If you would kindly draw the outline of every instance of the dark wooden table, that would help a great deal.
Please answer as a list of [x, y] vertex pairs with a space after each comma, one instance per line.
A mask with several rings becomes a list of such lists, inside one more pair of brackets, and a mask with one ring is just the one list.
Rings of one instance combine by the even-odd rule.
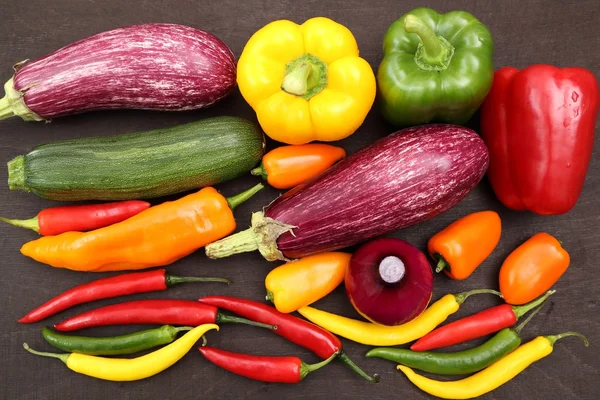
[[[376, 68], [381, 59], [381, 41], [387, 26], [404, 13], [424, 4], [443, 12], [455, 9], [467, 9], [491, 28], [495, 43], [495, 65], [522, 67], [535, 63], [584, 66], [600, 76], [599, 30], [600, 4], [597, 0], [531, 1], [341, 1], [177, 0], [126, 1], [116, 0], [81, 1], [33, 0], [15, 2], [3, 1], [0, 29], [0, 69], [3, 81], [9, 79], [14, 62], [36, 58], [69, 43], [98, 32], [125, 25], [148, 22], [180, 23], [206, 30], [223, 39], [238, 57], [250, 34], [272, 20], [286, 18], [300, 23], [313, 16], [327, 16], [349, 27], [357, 38], [362, 55]], [[36, 237], [35, 233], [1, 225], [0, 246], [3, 257], [0, 278], [0, 399], [187, 399], [198, 398], [225, 399], [391, 399], [395, 398], [424, 399], [429, 397], [415, 388], [389, 361], [362, 358], [367, 347], [344, 341], [347, 353], [369, 372], [378, 372], [382, 378], [377, 386], [364, 381], [338, 362], [310, 376], [298, 386], [267, 384], [247, 380], [213, 366], [193, 350], [173, 367], [148, 380], [130, 383], [115, 383], [96, 380], [71, 372], [57, 360], [35, 357], [21, 349], [24, 341], [36, 348], [50, 350], [40, 335], [43, 324], [19, 325], [17, 319], [36, 306], [62, 291], [100, 276], [54, 269], [23, 257], [18, 250], [23, 243]], [[442, 275], [435, 278], [434, 300], [447, 293], [483, 287], [497, 287], [497, 274], [502, 261], [510, 251], [537, 231], [546, 231], [560, 238], [572, 256], [572, 266], [557, 285], [551, 304], [529, 324], [524, 334], [525, 341], [539, 335], [575, 330], [588, 336], [593, 345], [587, 349], [576, 338], [559, 342], [552, 355], [535, 364], [513, 380], [485, 397], [489, 399], [600, 399], [600, 307], [598, 297], [600, 286], [597, 257], [600, 252], [600, 135], [596, 136], [596, 147], [582, 196], [574, 209], [564, 216], [546, 217], [508, 211], [495, 199], [487, 182], [482, 182], [467, 198], [450, 211], [430, 221], [392, 234], [424, 248], [428, 237], [455, 219], [476, 210], [491, 209], [500, 212], [504, 227], [500, 245], [471, 278], [463, 282], [451, 281]], [[0, 159], [3, 163], [41, 143], [58, 139], [112, 134], [170, 126], [208, 116], [231, 115], [256, 118], [237, 90], [233, 95], [209, 110], [182, 114], [119, 111], [93, 113], [55, 120], [50, 124], [26, 123], [16, 118], [0, 122]], [[172, 273], [228, 276], [236, 282], [229, 287], [213, 284], [181, 286], [162, 293], [134, 296], [127, 299], [164, 298], [194, 299], [207, 294], [229, 294], [261, 300], [264, 296], [264, 276], [273, 266], [254, 252], [212, 262], [200, 251], [168, 267]], [[233, 351], [279, 355], [296, 355], [311, 363], [317, 360], [314, 355], [263, 330], [241, 326], [223, 326], [220, 333], [209, 333], [209, 342]], [[0, 185], [0, 215], [20, 218], [32, 217], [41, 209], [55, 204], [23, 192], [10, 192], [6, 184]], [[391, 132], [374, 107], [363, 126], [354, 135], [340, 143], [350, 153]], [[250, 215], [279, 194], [275, 189], [267, 189], [236, 210], [240, 230], [248, 226]], [[357, 318], [341, 287], [316, 305], [334, 312]], [[497, 303], [490, 295], [468, 301], [455, 317], [464, 316]], [[235, 193], [255, 180], [249, 176], [217, 186], [226, 195]], [[116, 299], [79, 307], [45, 321], [48, 325], [87, 309], [120, 301]], [[133, 331], [140, 327], [116, 327], [91, 330], [90, 335], [111, 335]], [[0, 168], [0, 182], [6, 182], [6, 168]]]

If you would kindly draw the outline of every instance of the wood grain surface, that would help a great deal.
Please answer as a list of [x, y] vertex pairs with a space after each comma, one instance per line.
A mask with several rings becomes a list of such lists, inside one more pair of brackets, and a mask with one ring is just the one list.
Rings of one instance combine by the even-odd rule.
[[[158, 0], [136, 1], [108, 0], [25, 0], [17, 2], [2, 0], [0, 32], [0, 69], [3, 81], [10, 79], [12, 64], [28, 58], [32, 59], [94, 33], [126, 25], [147, 22], [173, 22], [197, 27], [219, 36], [238, 56], [251, 34], [272, 20], [285, 18], [300, 23], [313, 16], [327, 16], [347, 26], [355, 34], [363, 57], [376, 69], [381, 59], [381, 42], [386, 28], [398, 17], [416, 7], [429, 6], [442, 12], [458, 9], [468, 10], [490, 27], [495, 43], [495, 66], [523, 67], [535, 63], [584, 66], [600, 76], [599, 32], [600, 4], [597, 0], [410, 1], [310, 0], [299, 1], [231, 0]], [[280, 399], [424, 399], [431, 398], [417, 389], [388, 361], [362, 357], [369, 348], [343, 340], [347, 352], [365, 371], [381, 374], [381, 384], [369, 384], [337, 361], [297, 385], [267, 384], [247, 380], [213, 366], [194, 349], [174, 366], [151, 379], [130, 383], [104, 382], [73, 373], [57, 360], [35, 357], [21, 349], [23, 341], [40, 350], [52, 350], [41, 337], [41, 329], [76, 313], [123, 300], [115, 299], [80, 306], [33, 325], [18, 325], [17, 319], [51, 297], [71, 287], [109, 274], [90, 274], [54, 269], [23, 257], [18, 250], [23, 243], [36, 237], [35, 233], [4, 225], [0, 227], [2, 266], [0, 274], [0, 398], [5, 399]], [[454, 220], [471, 212], [490, 208], [499, 212], [504, 223], [501, 242], [492, 255], [467, 281], [455, 282], [443, 276], [435, 276], [434, 300], [447, 293], [485, 287], [496, 288], [499, 266], [510, 251], [536, 232], [547, 231], [562, 240], [572, 257], [572, 266], [558, 283], [551, 303], [523, 330], [524, 341], [539, 335], [575, 330], [588, 336], [592, 344], [588, 349], [575, 337], [558, 342], [552, 355], [536, 363], [506, 385], [487, 395], [485, 399], [579, 399], [592, 400], [600, 398], [600, 277], [596, 258], [600, 251], [600, 136], [597, 131], [595, 150], [583, 192], [576, 207], [566, 215], [547, 217], [509, 211], [495, 199], [487, 182], [482, 182], [464, 201], [446, 213], [429, 221], [389, 235], [410, 241], [424, 250], [427, 238]], [[41, 143], [58, 139], [114, 134], [169, 126], [215, 115], [234, 115], [256, 119], [251, 109], [237, 92], [211, 109], [180, 114], [134, 111], [97, 112], [55, 120], [49, 124], [24, 122], [16, 118], [0, 122], [0, 159], [3, 163]], [[260, 300], [264, 298], [264, 276], [276, 263], [265, 262], [257, 252], [214, 261], [207, 259], [201, 250], [167, 268], [175, 274], [217, 275], [231, 278], [235, 283], [228, 287], [217, 284], [184, 285], [165, 292], [132, 296], [126, 300], [149, 298], [195, 299], [208, 294], [228, 294]], [[274, 355], [297, 355], [307, 362], [317, 362], [316, 356], [264, 330], [245, 326], [223, 326], [220, 332], [208, 333], [209, 343], [232, 351]], [[33, 217], [42, 208], [57, 205], [23, 192], [10, 192], [6, 184], [0, 185], [0, 215], [17, 218]], [[350, 153], [394, 130], [383, 122], [376, 105], [363, 125], [353, 136], [339, 143]], [[237, 210], [238, 230], [248, 227], [251, 214], [281, 193], [267, 188]], [[317, 303], [317, 307], [357, 318], [341, 287]], [[499, 302], [489, 295], [469, 299], [453, 319], [467, 315]], [[258, 179], [248, 176], [217, 186], [226, 195], [234, 194]], [[141, 326], [95, 328], [84, 333], [97, 336], [133, 332]], [[7, 182], [6, 168], [0, 168], [0, 182]], [[475, 343], [456, 347], [465, 349]]]

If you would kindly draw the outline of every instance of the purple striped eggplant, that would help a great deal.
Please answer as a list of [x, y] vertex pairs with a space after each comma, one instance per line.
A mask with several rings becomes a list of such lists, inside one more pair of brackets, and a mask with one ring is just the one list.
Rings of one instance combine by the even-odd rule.
[[226, 44], [211, 34], [195, 28], [173, 24], [141, 24], [115, 29], [94, 35], [66, 46], [52, 53], [30, 62], [24, 61], [15, 65], [13, 77], [5, 84], [5, 97], [0, 100], [0, 120], [17, 115], [27, 121], [47, 120], [57, 117], [104, 109], [136, 109], [170, 111], [182, 111], [207, 107], [228, 95], [236, 85], [236, 63], [234, 55]]
[[205, 251], [209, 258], [220, 258], [246, 251], [259, 250], [266, 260], [291, 260], [322, 252], [337, 250], [360, 243], [377, 236], [427, 220], [448, 210], [460, 202], [477, 184], [485, 174], [489, 161], [488, 151], [482, 139], [473, 131], [467, 128], [448, 124], [433, 124], [404, 129], [379, 140], [344, 159], [320, 175], [280, 196], [262, 211], [253, 214], [250, 229], [235, 234], [206, 246]]

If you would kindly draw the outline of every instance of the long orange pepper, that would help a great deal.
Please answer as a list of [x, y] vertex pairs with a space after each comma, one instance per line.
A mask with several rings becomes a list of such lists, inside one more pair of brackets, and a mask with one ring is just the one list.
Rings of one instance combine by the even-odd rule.
[[267, 291], [267, 299], [272, 301], [279, 312], [290, 313], [311, 304], [324, 297], [331, 292], [342, 283], [352, 255], [348, 253], [338, 252], [325, 252], [306, 257], [295, 261], [291, 261], [272, 270], [265, 279], [265, 284]]
[[506, 258], [500, 270], [499, 283], [501, 292], [506, 302], [513, 305], [519, 305], [527, 303], [544, 293], [553, 286], [566, 271], [570, 263], [570, 256], [557, 239], [546, 233], [542, 232], [536, 234], [518, 247]]
[[177, 200], [163, 203], [148, 209], [125, 221], [103, 228], [88, 232], [69, 232], [54, 236], [48, 236], [29, 242], [22, 246], [21, 253], [38, 261], [56, 267], [80, 271], [101, 272], [107, 271], [136, 270], [169, 264], [193, 252], [207, 244], [231, 234], [237, 228], [232, 210], [264, 187], [261, 183], [252, 188], [231, 198], [226, 198], [211, 187], [207, 187]]
[[492, 252], [499, 242], [501, 234], [501, 220], [497, 213], [492, 211], [482, 211], [470, 214], [457, 220], [435, 235], [428, 241], [428, 253], [437, 263], [436, 272], [444, 271], [446, 275], [456, 280], [462, 280], [468, 278], [474, 271]]
[[272, 186], [279, 189], [286, 189], [294, 187], [318, 175], [326, 170], [338, 161], [346, 156], [346, 151], [342, 148], [326, 144], [312, 143], [310, 144], [282, 146], [274, 149], [264, 155], [260, 166], [251, 171], [253, 175], [260, 175]]

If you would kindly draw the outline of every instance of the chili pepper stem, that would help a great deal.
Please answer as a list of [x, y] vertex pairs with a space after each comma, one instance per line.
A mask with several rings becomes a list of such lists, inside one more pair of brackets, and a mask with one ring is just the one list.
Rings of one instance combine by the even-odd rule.
[[250, 198], [259, 191], [265, 187], [262, 183], [258, 183], [258, 184], [247, 190], [234, 196], [227, 198], [227, 202], [231, 210], [233, 210], [240, 205]]
[[175, 331], [179, 333], [179, 332], [188, 331], [193, 329], [193, 327], [185, 326], [181, 326], [183, 327], [177, 327], [176, 326]]
[[57, 353], [43, 352], [37, 351], [29, 347], [28, 343], [23, 343], [23, 348], [29, 352], [36, 355], [41, 356], [60, 359], [63, 363], [67, 364], [67, 358], [68, 358], [70, 354], [66, 353], [61, 354]]
[[347, 365], [355, 372], [367, 380], [373, 383], [379, 383], [381, 377], [377, 374], [374, 374], [372, 377], [364, 372], [359, 366], [355, 364], [353, 360], [348, 357], [346, 353], [343, 350], [338, 353], [338, 358]]
[[519, 335], [521, 331], [534, 316], [542, 309], [545, 304], [547, 297], [546, 297], [539, 307], [534, 311], [520, 324], [515, 328], [515, 332]]
[[318, 363], [312, 364], [307, 364], [303, 362], [301, 364], [301, 379], [304, 379], [308, 374], [317, 370], [325, 366], [331, 362], [332, 360], [338, 356], [337, 352], [333, 354], [328, 358]]
[[7, 219], [9, 218], [0, 217], [0, 221], [7, 223], [14, 226], [29, 229], [39, 233], [39, 221], [37, 215], [36, 217], [29, 219], [24, 220], [14, 219]]
[[544, 303], [548, 297], [556, 292], [555, 290], [551, 290], [547, 292], [547, 293], [536, 300], [526, 304], [522, 306], [513, 306], [512, 309], [515, 315], [517, 320], [521, 318], [525, 314], [531, 310], [539, 305]]
[[266, 169], [264, 167], [263, 163], [261, 163], [260, 166], [255, 168], [251, 170], [251, 174], [255, 176], [260, 176], [264, 179], [266, 180], [268, 176]]
[[438, 254], [436, 254], [435, 257], [437, 259], [437, 263], [435, 271], [437, 273], [439, 273], [446, 269], [450, 270], [450, 264], [446, 261], [442, 255]]
[[202, 282], [216, 282], [229, 284], [233, 283], [231, 281], [225, 278], [211, 277], [184, 277], [166, 274], [166, 284], [169, 288], [174, 285], [185, 283]]
[[258, 322], [235, 316], [229, 315], [224, 314], [219, 312], [217, 315], [215, 323], [217, 324], [224, 323], [236, 323], [249, 325], [268, 329], [272, 330], [276, 330], [278, 326], [275, 326]]
[[565, 337], [574, 336], [578, 337], [583, 341], [585, 346], [589, 348], [589, 342], [587, 338], [583, 335], [579, 333], [575, 332], [566, 332], [556, 335], [545, 336], [545, 337], [550, 343], [553, 346], [555, 342]]
[[474, 290], [457, 294], [454, 295], [456, 301], [459, 305], [463, 303], [466, 299], [472, 295], [479, 294], [494, 294], [502, 298], [503, 298], [503, 295], [499, 292], [494, 290], [488, 289], [477, 289], [479, 290]]

